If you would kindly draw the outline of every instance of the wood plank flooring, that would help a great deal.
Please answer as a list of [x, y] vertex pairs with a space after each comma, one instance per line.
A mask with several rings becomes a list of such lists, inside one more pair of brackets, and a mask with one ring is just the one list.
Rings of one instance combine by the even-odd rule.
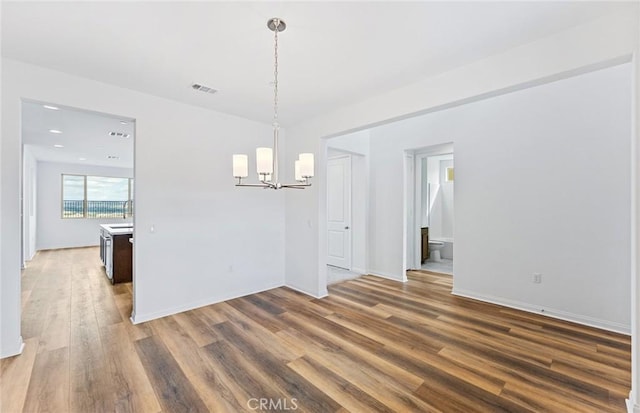
[[99, 262], [97, 247], [39, 252], [23, 274], [23, 335], [26, 345], [23, 355], [0, 361], [0, 412], [239, 412], [243, 411], [382, 412], [625, 412], [624, 400], [630, 389], [630, 337], [450, 295], [451, 276], [413, 271], [405, 284], [368, 276], [331, 286], [329, 298], [314, 299], [283, 287], [134, 326], [128, 319], [131, 309], [131, 284], [110, 285]]

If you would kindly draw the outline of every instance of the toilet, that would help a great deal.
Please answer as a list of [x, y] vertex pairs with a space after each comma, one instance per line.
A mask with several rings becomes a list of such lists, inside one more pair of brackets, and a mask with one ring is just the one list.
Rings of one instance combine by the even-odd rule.
[[429, 255], [430, 260], [437, 262], [443, 261], [442, 260], [440, 254], [440, 250], [444, 247], [445, 243], [441, 241], [431, 240], [429, 240], [428, 245], [429, 245], [430, 257]]

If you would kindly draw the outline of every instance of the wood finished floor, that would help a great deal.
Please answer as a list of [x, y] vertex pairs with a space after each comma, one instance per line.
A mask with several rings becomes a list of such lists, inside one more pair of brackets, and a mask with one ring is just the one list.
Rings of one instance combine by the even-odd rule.
[[329, 298], [313, 299], [283, 287], [134, 326], [127, 320], [131, 310], [131, 284], [109, 285], [99, 263], [97, 247], [40, 252], [24, 272], [22, 280], [24, 354], [1, 361], [1, 412], [203, 412], [278, 411], [274, 408], [261, 410], [252, 398], [269, 398], [279, 410], [321, 412], [625, 412], [624, 399], [630, 390], [630, 338], [624, 336], [450, 295], [451, 277], [426, 273], [410, 273], [406, 285], [369, 276], [331, 286]]

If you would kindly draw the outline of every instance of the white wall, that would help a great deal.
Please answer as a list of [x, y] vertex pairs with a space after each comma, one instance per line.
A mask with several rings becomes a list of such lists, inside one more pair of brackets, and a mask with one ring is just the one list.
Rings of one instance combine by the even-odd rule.
[[454, 232], [454, 182], [446, 182], [446, 170], [454, 167], [453, 160], [448, 160], [446, 161], [440, 161], [440, 173], [439, 173], [441, 189], [441, 228], [440, 239], [452, 240]]
[[24, 159], [23, 168], [23, 193], [22, 193], [24, 209], [23, 214], [23, 261], [29, 261], [32, 259], [37, 249], [36, 243], [37, 231], [37, 182], [38, 164], [32, 153], [28, 146], [25, 145], [23, 155]]
[[69, 174], [133, 178], [133, 169], [47, 162], [38, 162], [37, 183], [37, 250], [47, 249], [66, 248], [99, 245], [99, 224], [132, 222], [132, 218], [92, 219], [61, 219], [62, 194], [61, 189], [61, 174]]
[[[485, 97], [549, 82], [610, 65], [615, 62], [629, 61], [632, 54], [637, 51], [638, 35], [637, 16], [628, 15], [603, 18], [598, 22], [577, 27], [504, 53], [391, 92], [346, 107], [342, 107], [290, 128], [289, 132], [297, 138], [288, 143], [287, 154], [294, 154], [310, 143], [316, 141], [318, 157], [322, 157], [326, 142], [320, 138], [329, 137], [384, 122], [389, 119], [406, 117], [416, 113], [432, 111], [469, 102]], [[296, 212], [287, 216], [287, 248], [294, 247], [300, 254], [286, 256], [287, 283], [316, 296], [324, 296], [324, 262], [317, 260], [326, 254], [323, 223], [325, 219], [325, 194], [316, 189], [312, 193], [314, 198], [302, 197], [297, 194], [287, 194], [287, 210]], [[319, 169], [315, 180], [321, 189], [325, 178], [322, 163], [319, 158]], [[318, 213], [314, 220], [314, 211]]]
[[272, 141], [271, 125], [251, 121], [11, 60], [3, 59], [2, 88], [1, 238], [2, 246], [0, 279], [2, 283], [1, 355], [6, 356], [20, 352], [20, 204], [19, 199], [21, 175], [20, 120], [21, 98], [48, 102], [136, 119], [135, 164], [135, 215], [134, 309], [136, 322], [282, 285], [284, 281], [284, 198], [281, 192], [235, 187], [231, 174], [231, 154], [248, 153]]
[[[370, 231], [370, 270], [402, 277], [403, 153], [407, 149], [454, 141], [456, 161], [455, 204], [455, 265], [454, 292], [461, 294], [534, 310], [620, 331], [630, 331], [630, 302], [627, 292], [630, 287], [630, 164], [628, 156], [631, 136], [631, 64], [626, 64], [376, 128], [371, 131], [371, 189], [374, 214]], [[538, 285], [531, 282], [533, 272], [543, 273], [543, 283]]]
[[426, 176], [423, 174], [424, 181], [430, 185], [430, 190], [423, 189], [423, 198], [428, 192], [429, 200], [429, 208], [426, 212], [428, 217], [429, 235], [429, 239], [443, 240], [441, 239], [453, 240], [453, 182], [445, 182], [446, 167], [453, 167], [453, 154], [426, 157], [426, 161], [422, 161], [423, 167], [426, 162]]
[[[640, 257], [640, 205], [637, 188], [640, 183], [640, 131], [640, 63], [638, 59], [640, 55], [640, 46], [636, 46], [633, 64], [635, 69], [634, 80], [634, 109], [633, 117], [635, 129], [635, 135], [632, 141], [630, 154], [632, 169], [630, 190], [632, 198], [632, 214], [631, 225], [632, 229], [631, 246], [631, 272], [632, 284], [630, 293], [632, 304], [632, 333], [631, 360], [632, 364], [631, 373], [631, 389], [627, 405], [628, 412], [640, 413], [640, 267], [638, 258]], [[636, 38], [640, 39], [640, 11], [636, 15], [636, 25], [635, 30]]]
[[[426, 158], [416, 157], [416, 167], [420, 172], [420, 178], [416, 177], [416, 181], [419, 179], [420, 184], [419, 188], [420, 198], [419, 208], [416, 208], [416, 212], [420, 212], [417, 221], [421, 227], [429, 227], [429, 207], [431, 203], [428, 178], [433, 174], [428, 174], [429, 166]], [[416, 192], [416, 198], [418, 195]]]
[[288, 285], [316, 296], [326, 295], [326, 266], [324, 260], [318, 260], [326, 255], [325, 223], [326, 219], [326, 194], [320, 190], [325, 185], [326, 171], [323, 165], [326, 155], [326, 138], [356, 131], [387, 122], [466, 103], [480, 99], [549, 82], [617, 63], [630, 61], [638, 45], [638, 16], [628, 13], [604, 17], [594, 22], [578, 26], [505, 52], [395, 90], [347, 106], [343, 106], [289, 128], [288, 133], [297, 138], [287, 142], [287, 156], [292, 157], [312, 145], [316, 145], [317, 169], [313, 187], [306, 194], [287, 192], [286, 247], [288, 253], [286, 257], [286, 281]]

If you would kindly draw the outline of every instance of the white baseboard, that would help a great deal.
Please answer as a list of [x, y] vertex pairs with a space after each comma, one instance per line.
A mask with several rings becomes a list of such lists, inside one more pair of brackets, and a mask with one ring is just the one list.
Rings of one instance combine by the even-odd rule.
[[63, 250], [81, 248], [99, 247], [99, 244], [89, 244], [87, 245], [82, 245], [60, 246], [50, 246], [38, 248], [37, 251], [48, 251]]
[[634, 403], [633, 398], [633, 391], [632, 389], [629, 393], [629, 398], [625, 400], [627, 411], [627, 413], [640, 413], [640, 405], [636, 403]]
[[296, 291], [315, 298], [323, 298], [328, 296], [328, 291], [326, 287], [320, 291], [319, 290], [319, 294], [312, 293], [309, 291], [303, 288], [295, 286], [291, 284], [285, 284], [284, 286]]
[[136, 313], [131, 315], [130, 319], [133, 324], [138, 324], [160, 318], [172, 315], [210, 305], [257, 293], [285, 286], [282, 284], [275, 284], [264, 288], [263, 288], [222, 298], [209, 298], [174, 307], [150, 313], [140, 315]]
[[453, 288], [452, 294], [458, 296], [477, 300], [491, 303], [515, 309], [563, 320], [618, 333], [627, 335], [631, 335], [630, 327], [622, 324], [573, 313], [523, 302], [488, 295], [465, 290]]
[[407, 282], [408, 280], [405, 273], [403, 276], [399, 277], [395, 274], [387, 273], [382, 271], [378, 271], [373, 269], [371, 270], [370, 270], [368, 274], [374, 276], [391, 280], [399, 282]]
[[368, 274], [368, 271], [365, 269], [355, 267], [350, 270], [354, 273], [361, 275], [365, 275]]
[[4, 348], [2, 349], [3, 351], [1, 355], [0, 353], [0, 359], [16, 356], [22, 354], [23, 351], [25, 346], [22, 336], [19, 336], [18, 340], [14, 346], [13, 346], [9, 349]]

